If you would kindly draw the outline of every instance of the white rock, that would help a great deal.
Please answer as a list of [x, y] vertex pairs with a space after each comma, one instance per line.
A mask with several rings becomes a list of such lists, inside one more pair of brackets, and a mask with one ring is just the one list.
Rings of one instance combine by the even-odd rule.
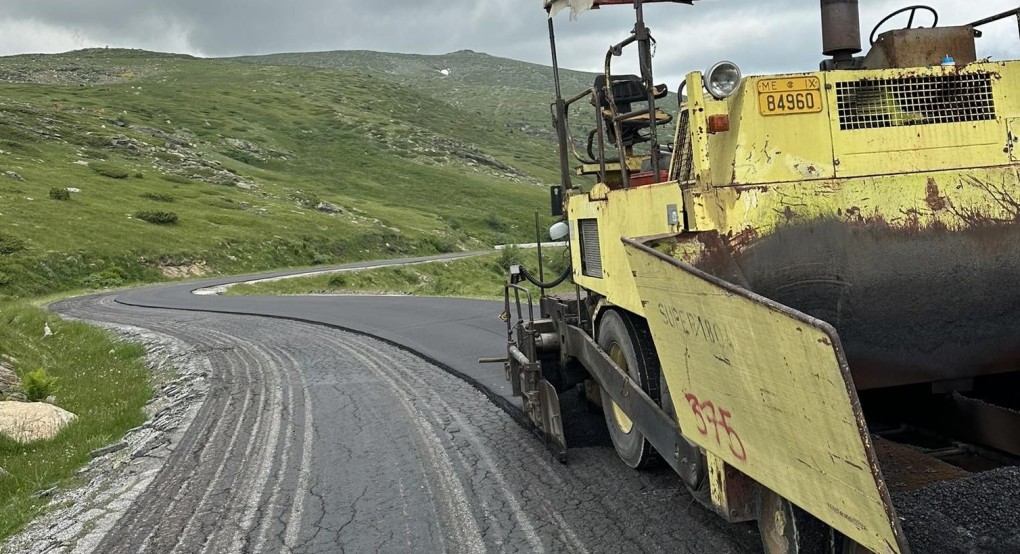
[[77, 419], [76, 415], [59, 407], [44, 403], [39, 403], [4, 401], [0, 403], [0, 433], [18, 442], [26, 443], [53, 438], [66, 426]]

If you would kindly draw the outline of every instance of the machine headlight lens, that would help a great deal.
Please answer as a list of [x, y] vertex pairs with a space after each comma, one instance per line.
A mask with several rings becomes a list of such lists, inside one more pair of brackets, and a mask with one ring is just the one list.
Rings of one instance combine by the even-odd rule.
[[721, 99], [731, 96], [737, 89], [741, 81], [741, 73], [738, 67], [734, 63], [727, 61], [722, 61], [713, 65], [705, 74], [705, 85], [709, 93], [716, 99]]

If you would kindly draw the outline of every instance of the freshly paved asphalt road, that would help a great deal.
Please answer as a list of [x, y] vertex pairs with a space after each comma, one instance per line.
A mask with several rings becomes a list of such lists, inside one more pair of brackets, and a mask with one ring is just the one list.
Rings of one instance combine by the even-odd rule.
[[668, 470], [637, 472], [627, 469], [608, 446], [590, 445], [571, 448], [567, 466], [553, 460], [536, 437], [490, 398], [508, 398], [500, 365], [477, 365], [477, 357], [502, 355], [506, 336], [498, 302], [404, 297], [325, 296], [313, 297], [241, 297], [193, 296], [191, 290], [235, 280], [223, 279], [134, 290], [65, 301], [52, 306], [56, 312], [84, 319], [144, 328], [180, 340], [209, 362], [209, 389], [193, 418], [154, 479], [94, 549], [98, 552], [452, 552], [521, 551], [730, 553], [761, 551], [753, 526], [727, 524], [691, 500], [680, 481]]

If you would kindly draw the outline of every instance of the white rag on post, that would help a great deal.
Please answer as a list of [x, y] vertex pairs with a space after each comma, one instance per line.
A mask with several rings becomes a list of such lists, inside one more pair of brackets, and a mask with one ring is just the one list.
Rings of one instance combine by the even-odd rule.
[[594, 0], [543, 0], [543, 6], [548, 9], [549, 17], [553, 17], [568, 6], [571, 10], [571, 19], [576, 19], [580, 13], [590, 10], [594, 4]]

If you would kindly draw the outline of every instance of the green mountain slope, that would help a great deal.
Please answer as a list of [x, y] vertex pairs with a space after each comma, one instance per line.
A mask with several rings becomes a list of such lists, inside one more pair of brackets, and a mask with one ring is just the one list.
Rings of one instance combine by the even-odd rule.
[[[334, 69], [371, 75], [379, 79], [413, 88], [437, 98], [441, 98], [475, 116], [493, 117], [515, 131], [554, 140], [549, 105], [553, 98], [553, 84], [551, 67], [491, 56], [486, 54], [465, 50], [441, 55], [400, 54], [366, 51], [342, 51], [280, 54], [235, 58], [240, 61], [260, 64], [291, 65]], [[565, 96], [571, 96], [593, 86], [594, 74], [561, 69], [562, 86]], [[576, 119], [580, 119], [581, 111], [575, 109]], [[585, 119], [584, 127], [591, 127]]]
[[504, 60], [471, 53], [450, 54], [451, 61], [464, 57], [478, 62], [474, 77], [450, 61], [452, 81], [436, 77], [398, 80], [355, 66], [327, 68], [217, 60], [113, 49], [0, 58], [0, 294], [27, 295], [88, 286], [104, 286], [213, 272], [236, 272], [376, 257], [478, 248], [499, 241], [531, 239], [534, 210], [547, 211], [547, 185], [557, 180], [554, 148], [546, 137], [548, 93], [539, 92], [542, 68]]

